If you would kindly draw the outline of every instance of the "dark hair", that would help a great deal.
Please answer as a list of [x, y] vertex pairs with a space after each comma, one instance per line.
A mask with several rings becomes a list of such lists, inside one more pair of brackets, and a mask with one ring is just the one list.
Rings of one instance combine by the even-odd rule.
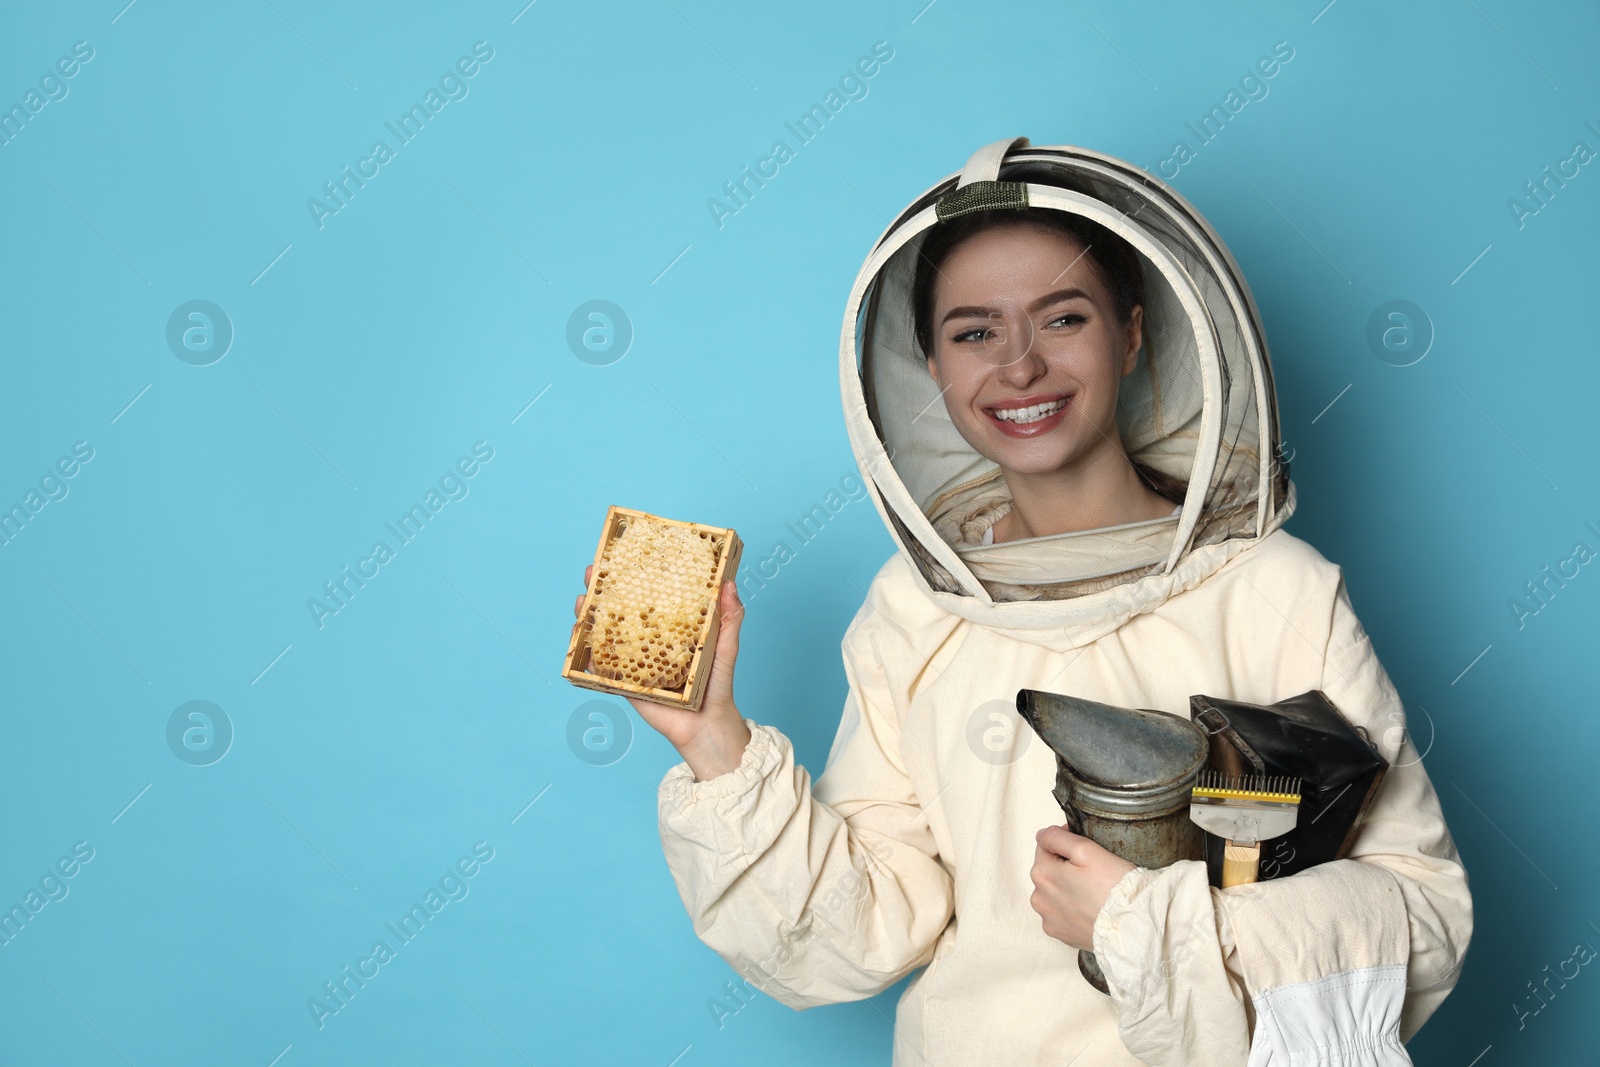
[[934, 224], [918, 251], [918, 261], [912, 288], [913, 331], [926, 359], [932, 356], [934, 286], [941, 266], [952, 250], [963, 241], [979, 232], [1005, 225], [1027, 225], [1068, 235], [1084, 248], [1111, 297], [1117, 320], [1125, 325], [1130, 321], [1133, 307], [1144, 304], [1144, 282], [1138, 256], [1130, 244], [1099, 223], [1086, 217], [1055, 209], [1025, 208], [1017, 210], [995, 209], [977, 211]]
[[[1027, 225], [1068, 235], [1085, 249], [1085, 258], [1092, 262], [1109, 293], [1117, 320], [1125, 326], [1131, 321], [1132, 309], [1145, 303], [1145, 286], [1139, 258], [1131, 244], [1093, 219], [1055, 209], [1026, 208], [981, 210], [934, 224], [919, 249], [917, 266], [912, 287], [913, 332], [926, 360], [932, 358], [934, 288], [940, 267], [955, 247], [977, 233], [1004, 225]], [[1155, 492], [1176, 504], [1183, 504], [1188, 485], [1129, 456], [1129, 460], [1143, 481]]]

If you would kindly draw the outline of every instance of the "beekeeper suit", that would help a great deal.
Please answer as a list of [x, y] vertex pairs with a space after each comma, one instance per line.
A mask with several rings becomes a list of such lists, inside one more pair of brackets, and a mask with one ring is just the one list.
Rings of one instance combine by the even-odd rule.
[[[849, 295], [839, 353], [848, 435], [872, 498], [899, 549], [878, 572], [841, 644], [849, 691], [825, 770], [814, 781], [779, 730], [748, 717], [751, 739], [736, 769], [698, 783], [682, 763], [659, 784], [659, 826], [666, 859], [698, 936], [758, 988], [795, 1009], [870, 997], [922, 966], [899, 1001], [894, 1028], [895, 1065], [1409, 1064], [1403, 1046], [1455, 986], [1473, 923], [1467, 881], [1394, 689], [1352, 607], [1339, 567], [1281, 527], [1295, 509], [1260, 316], [1236, 264], [1205, 220], [1168, 186], [1122, 160], [1074, 147], [1031, 147], [1019, 137], [988, 146], [902, 211], [874, 246]], [[1003, 475], [956, 432], [912, 333], [909, 296], [918, 244], [941, 214], [1024, 206], [1081, 213], [1133, 244], [1145, 279], [1144, 345], [1119, 394], [1118, 420], [1127, 456], [1188, 484], [1177, 515], [1122, 526], [988, 544], [985, 534], [1010, 501]], [[1044, 933], [1030, 902], [1036, 831], [1063, 820], [1053, 796], [1055, 757], [1014, 712], [1019, 687], [1186, 716], [1191, 693], [1265, 704], [1321, 689], [1392, 763], [1348, 857], [1250, 886], [1214, 890], [1200, 860], [1129, 872], [1112, 890], [1093, 927], [1093, 947], [1111, 991], [1107, 997], [1080, 976], [1076, 950]]]

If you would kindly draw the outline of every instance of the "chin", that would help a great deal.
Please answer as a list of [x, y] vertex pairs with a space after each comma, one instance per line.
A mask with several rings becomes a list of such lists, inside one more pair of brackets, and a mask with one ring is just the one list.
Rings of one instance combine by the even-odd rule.
[[1037, 461], [1033, 462], [1021, 461], [1012, 462], [1005, 457], [995, 457], [993, 461], [1005, 471], [1012, 474], [1029, 476], [1046, 475], [1057, 471], [1067, 466], [1067, 459]]
[[1029, 443], [1035, 447], [988, 447], [982, 451], [986, 458], [1008, 472], [1024, 475], [1038, 475], [1052, 473], [1068, 465], [1073, 456], [1070, 449], [1062, 445], [1043, 441]]

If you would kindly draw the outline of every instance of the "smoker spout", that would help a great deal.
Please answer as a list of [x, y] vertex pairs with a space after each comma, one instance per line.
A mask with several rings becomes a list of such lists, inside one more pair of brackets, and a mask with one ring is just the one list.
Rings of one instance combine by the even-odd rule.
[[1208, 746], [1204, 731], [1187, 719], [1156, 711], [1119, 707], [1082, 698], [1029, 689], [1018, 689], [1016, 709], [1064, 764], [1079, 778], [1118, 789], [1148, 789], [1168, 784], [1199, 768], [1205, 761]]

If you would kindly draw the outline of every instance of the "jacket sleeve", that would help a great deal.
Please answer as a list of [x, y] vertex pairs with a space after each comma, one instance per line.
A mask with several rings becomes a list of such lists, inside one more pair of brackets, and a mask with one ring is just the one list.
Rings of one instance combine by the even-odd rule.
[[659, 828], [665, 857], [697, 935], [753, 985], [795, 1009], [865, 998], [883, 990], [928, 960], [953, 911], [952, 881], [938, 858], [926, 817], [898, 755], [899, 721], [877, 646], [886, 627], [868, 599], [841, 642], [849, 691], [827, 767], [813, 786], [806, 768], [796, 765], [790, 740], [773, 727], [746, 720], [752, 738], [737, 769], [697, 783], [685, 763], [668, 770], [658, 789]]
[[1465, 874], [1435, 792], [1407, 731], [1400, 699], [1353, 610], [1341, 574], [1333, 607], [1321, 689], [1338, 708], [1365, 730], [1391, 765], [1347, 857], [1287, 877], [1223, 890], [1208, 886], [1204, 863], [1186, 860], [1160, 870], [1135, 869], [1114, 888], [1094, 927], [1094, 947], [1115, 1002], [1121, 1035], [1129, 1050], [1149, 1064], [1314, 1065], [1409, 1065], [1402, 1042], [1413, 1036], [1456, 984], [1472, 928], [1472, 907]]

